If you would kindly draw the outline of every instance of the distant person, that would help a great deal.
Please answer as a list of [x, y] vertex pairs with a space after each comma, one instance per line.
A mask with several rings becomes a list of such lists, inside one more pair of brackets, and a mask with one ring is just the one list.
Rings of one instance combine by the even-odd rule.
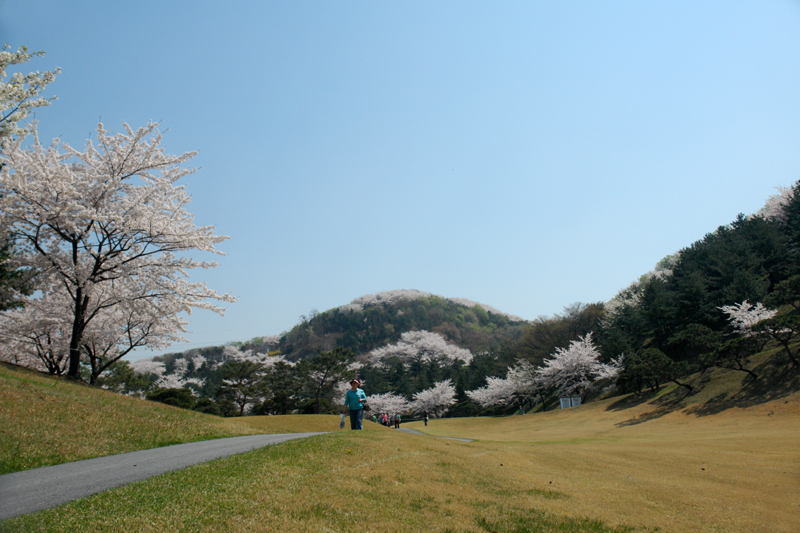
[[395, 429], [399, 429], [401, 420], [399, 413], [394, 415], [394, 421]]
[[425, 412], [424, 415], [423, 419], [424, 421], [424, 425], [427, 426], [428, 424], [429, 416], [427, 412]]
[[356, 379], [350, 380], [351, 390], [347, 391], [344, 404], [345, 406], [344, 412], [349, 408], [350, 414], [351, 430], [363, 430], [363, 415], [364, 411], [363, 407], [367, 400], [366, 395], [363, 390], [359, 388], [361, 383]]

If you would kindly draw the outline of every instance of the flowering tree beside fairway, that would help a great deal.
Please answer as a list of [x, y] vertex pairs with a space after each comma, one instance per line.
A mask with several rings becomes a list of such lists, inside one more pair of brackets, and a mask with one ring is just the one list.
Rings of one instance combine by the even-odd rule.
[[515, 366], [509, 368], [506, 378], [488, 377], [486, 386], [476, 390], [466, 392], [467, 396], [475, 402], [485, 408], [501, 405], [513, 405], [517, 403], [521, 403], [538, 395], [541, 385], [534, 367], [530, 362], [523, 360], [518, 360]]
[[571, 342], [567, 349], [557, 348], [552, 358], [544, 361], [544, 366], [537, 369], [536, 373], [543, 387], [554, 390], [556, 395], [570, 395], [582, 392], [589, 388], [595, 380], [607, 378], [614, 378], [618, 375], [622, 362], [622, 356], [610, 364], [604, 364], [598, 361], [600, 354], [593, 342], [591, 332], [585, 336]]
[[741, 303], [719, 307], [719, 309], [726, 313], [729, 317], [728, 321], [734, 329], [736, 333], [749, 337], [754, 335], [753, 326], [762, 321], [771, 318], [777, 314], [777, 311], [764, 307], [762, 303], [758, 302], [754, 305], [745, 300]]
[[372, 408], [372, 413], [404, 413], [409, 411], [411, 407], [411, 403], [405, 398], [391, 392], [373, 395], [368, 396], [367, 401], [368, 405]]
[[[19, 125], [27, 116], [30, 111], [38, 107], [47, 106], [53, 98], [44, 98], [38, 96], [54, 79], [59, 70], [24, 74], [17, 72], [7, 78], [6, 70], [11, 66], [27, 63], [32, 57], [43, 56], [44, 52], [35, 52], [29, 53], [25, 47], [21, 47], [13, 53], [7, 45], [0, 49], [0, 153], [16, 138], [22, 138], [28, 133], [28, 129]], [[13, 253], [12, 243], [8, 238], [8, 228], [0, 226], [0, 311], [21, 306], [21, 298], [30, 293], [30, 277], [32, 272], [23, 268], [16, 268], [8, 263]], [[0, 159], [0, 169], [4, 166], [4, 162]]]
[[222, 314], [223, 310], [209, 300], [236, 301], [229, 295], [220, 295], [202, 283], [190, 283], [187, 279], [190, 269], [216, 267], [215, 263], [198, 261], [184, 255], [191, 250], [218, 253], [214, 246], [228, 237], [214, 235], [212, 226], [195, 227], [192, 215], [185, 209], [191, 199], [183, 187], [175, 183], [195, 170], [181, 167], [194, 153], [172, 156], [165, 154], [154, 122], [134, 132], [126, 123], [124, 134], [109, 135], [101, 124], [97, 129], [97, 148], [89, 141], [83, 153], [56, 141], [44, 148], [35, 133], [33, 146], [24, 149], [18, 139], [2, 155], [3, 168], [0, 172], [0, 210], [3, 224], [15, 237], [16, 265], [38, 271], [38, 282], [45, 291], [70, 300], [70, 310], [62, 326], [69, 338], [67, 376], [79, 378], [81, 358], [91, 351], [86, 341], [94, 326], [103, 331], [100, 349], [92, 348], [94, 355], [103, 354], [105, 365], [120, 358], [134, 336], [143, 336], [151, 346], [176, 340], [185, 329], [186, 321], [178, 316], [198, 307]]
[[434, 384], [431, 388], [421, 391], [414, 396], [414, 400], [411, 406], [412, 411], [418, 413], [427, 412], [431, 417], [438, 418], [445, 414], [451, 405], [455, 403], [456, 393], [452, 381], [448, 379]]

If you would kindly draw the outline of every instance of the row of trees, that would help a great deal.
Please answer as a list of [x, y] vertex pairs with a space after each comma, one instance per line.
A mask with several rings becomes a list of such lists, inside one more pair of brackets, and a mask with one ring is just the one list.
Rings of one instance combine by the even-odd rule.
[[[262, 355], [228, 345], [222, 361], [211, 370], [205, 360], [199, 368], [191, 369], [192, 360], [177, 359], [171, 373], [156, 378], [155, 372], [158, 365], [140, 365], [138, 373], [126, 362], [115, 365], [113, 371], [100, 381], [103, 386], [117, 392], [142, 395], [148, 399], [182, 407], [225, 416], [241, 416], [246, 414], [329, 413], [340, 413], [349, 381], [359, 367], [352, 352], [341, 348], [319, 353], [314, 357], [295, 363], [279, 355]], [[433, 417], [442, 416], [456, 400], [456, 390], [449, 378], [415, 394], [411, 400], [392, 392], [370, 394], [368, 398], [371, 408], [378, 413], [427, 413]], [[208, 375], [215, 373], [218, 378], [211, 394], [201, 395], [202, 389], [208, 390], [208, 383], [189, 376]]]

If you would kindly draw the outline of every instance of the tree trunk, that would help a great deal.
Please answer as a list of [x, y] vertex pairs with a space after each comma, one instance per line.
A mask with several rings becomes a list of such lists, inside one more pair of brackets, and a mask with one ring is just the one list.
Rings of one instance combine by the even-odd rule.
[[80, 364], [81, 346], [83, 331], [85, 326], [84, 322], [86, 305], [88, 298], [84, 297], [82, 288], [78, 287], [76, 290], [74, 316], [70, 343], [69, 358], [69, 368], [67, 376], [74, 379], [80, 379]]

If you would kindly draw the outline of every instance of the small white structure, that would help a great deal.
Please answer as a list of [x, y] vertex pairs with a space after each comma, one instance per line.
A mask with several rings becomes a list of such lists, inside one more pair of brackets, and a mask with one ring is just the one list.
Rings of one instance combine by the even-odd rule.
[[569, 408], [574, 407], [581, 405], [581, 395], [575, 395], [577, 396], [565, 397], [560, 398], [560, 403], [561, 409]]

